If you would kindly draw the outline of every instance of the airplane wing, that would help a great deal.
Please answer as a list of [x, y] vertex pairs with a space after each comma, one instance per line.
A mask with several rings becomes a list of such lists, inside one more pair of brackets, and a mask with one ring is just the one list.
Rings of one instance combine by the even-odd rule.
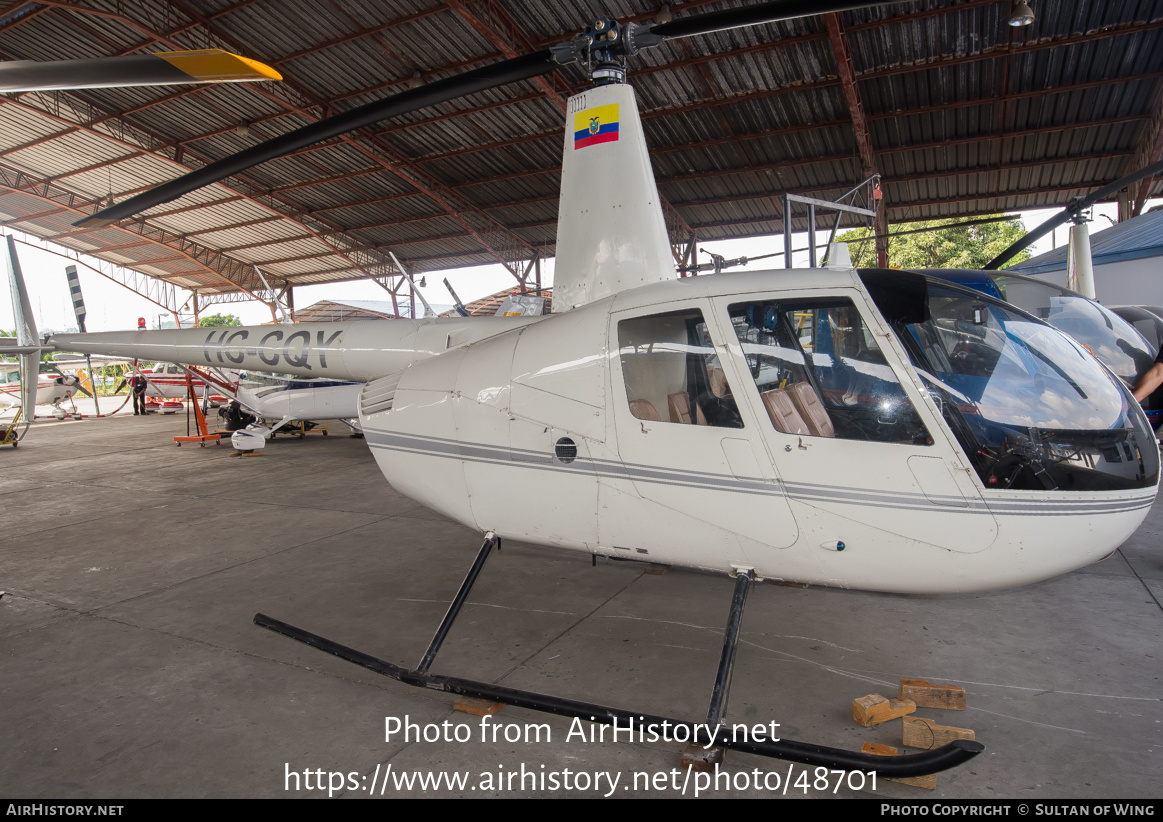
[[97, 355], [90, 356], [88, 360], [72, 356], [71, 352], [62, 357], [59, 351], [51, 360], [52, 364], [62, 368], [75, 368], [88, 367], [90, 360], [93, 368], [100, 368], [114, 365], [131, 364], [134, 358]]

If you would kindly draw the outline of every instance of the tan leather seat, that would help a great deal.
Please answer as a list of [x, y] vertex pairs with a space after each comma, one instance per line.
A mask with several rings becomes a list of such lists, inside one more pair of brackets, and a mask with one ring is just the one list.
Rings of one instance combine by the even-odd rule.
[[799, 382], [788, 387], [787, 391], [801, 417], [815, 436], [834, 437], [835, 431], [828, 414], [819, 397], [811, 385], [807, 382]]
[[774, 426], [780, 432], [790, 434], [811, 435], [811, 431], [799, 413], [787, 390], [778, 388], [766, 391], [761, 394], [765, 407]]
[[713, 366], [708, 366], [708, 381], [710, 389], [713, 395], [718, 398], [723, 398], [729, 394], [729, 387], [723, 369]]
[[[689, 396], [686, 392], [676, 392], [668, 395], [668, 409], [671, 423], [691, 424], [691, 420]], [[701, 409], [696, 404], [696, 419], [698, 425], [707, 425], [706, 419]]]
[[652, 403], [647, 400], [631, 400], [629, 404], [631, 412], [638, 419], [650, 421], [662, 421], [657, 411]]

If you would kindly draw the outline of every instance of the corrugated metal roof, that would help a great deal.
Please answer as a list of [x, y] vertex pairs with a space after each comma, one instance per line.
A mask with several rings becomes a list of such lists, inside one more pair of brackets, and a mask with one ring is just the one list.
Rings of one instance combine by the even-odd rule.
[[[34, 0], [0, 17], [0, 59], [44, 59], [216, 46], [267, 61], [284, 73], [285, 83], [55, 92], [0, 96], [0, 212], [15, 227], [211, 293], [260, 286], [249, 271], [257, 263], [277, 285], [396, 275], [389, 249], [417, 272], [506, 260], [517, 271], [532, 255], [553, 256], [564, 97], [585, 85], [580, 68], [463, 98], [300, 151], [154, 209], [141, 222], [79, 235], [70, 224], [112, 193], [117, 200], [296, 127], [409, 87], [416, 72], [426, 82], [568, 39], [597, 14], [649, 22], [658, 11], [657, 0], [562, 4], [515, 0], [446, 5], [438, 0], [353, 0], [323, 5], [305, 0], [88, 0], [83, 4], [41, 4]], [[1156, 148], [1163, 114], [1163, 7], [1151, 0], [1041, 0], [1034, 25], [1018, 31], [1007, 26], [1011, 0], [915, 0], [842, 13], [836, 17], [849, 56], [872, 160], [881, 174], [891, 222], [1058, 205], [1127, 174]], [[864, 177], [864, 159], [825, 19], [818, 16], [674, 41], [630, 60], [661, 195], [700, 242], [782, 231], [779, 195], [786, 191], [834, 198]], [[742, 4], [749, 0], [691, 0], [669, 4], [676, 17]]]

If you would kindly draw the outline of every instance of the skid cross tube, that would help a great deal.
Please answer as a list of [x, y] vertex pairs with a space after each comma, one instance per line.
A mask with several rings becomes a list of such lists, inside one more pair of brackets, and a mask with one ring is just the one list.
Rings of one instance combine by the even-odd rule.
[[706, 722], [710, 726], [718, 726], [726, 706], [737, 648], [737, 643], [742, 621], [742, 616], [753, 577], [751, 569], [738, 572], [727, 625], [725, 630], [723, 646]]
[[848, 771], [876, 772], [883, 777], [907, 777], [931, 774], [960, 765], [985, 749], [976, 741], [956, 740], [934, 750], [901, 756], [879, 756], [789, 740], [770, 740], [734, 739], [730, 733], [718, 732], [712, 741], [704, 725], [639, 713], [480, 682], [413, 671], [347, 647], [262, 614], [253, 617], [256, 624], [406, 684], [499, 702], [523, 708], [615, 726], [624, 732], [628, 729], [677, 737], [677, 728], [683, 728], [689, 740], [810, 765]]
[[497, 545], [499, 551], [500, 538], [493, 531], [486, 534], [485, 539], [471, 568], [468, 572], [416, 670], [420, 674], [428, 671], [482, 568], [492, 548]]

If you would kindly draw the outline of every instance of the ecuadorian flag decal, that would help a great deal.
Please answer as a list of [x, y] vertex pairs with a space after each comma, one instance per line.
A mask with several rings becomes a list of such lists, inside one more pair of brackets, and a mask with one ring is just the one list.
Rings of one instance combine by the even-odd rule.
[[595, 144], [617, 141], [619, 137], [619, 104], [609, 104], [584, 110], [574, 114], [575, 150]]

